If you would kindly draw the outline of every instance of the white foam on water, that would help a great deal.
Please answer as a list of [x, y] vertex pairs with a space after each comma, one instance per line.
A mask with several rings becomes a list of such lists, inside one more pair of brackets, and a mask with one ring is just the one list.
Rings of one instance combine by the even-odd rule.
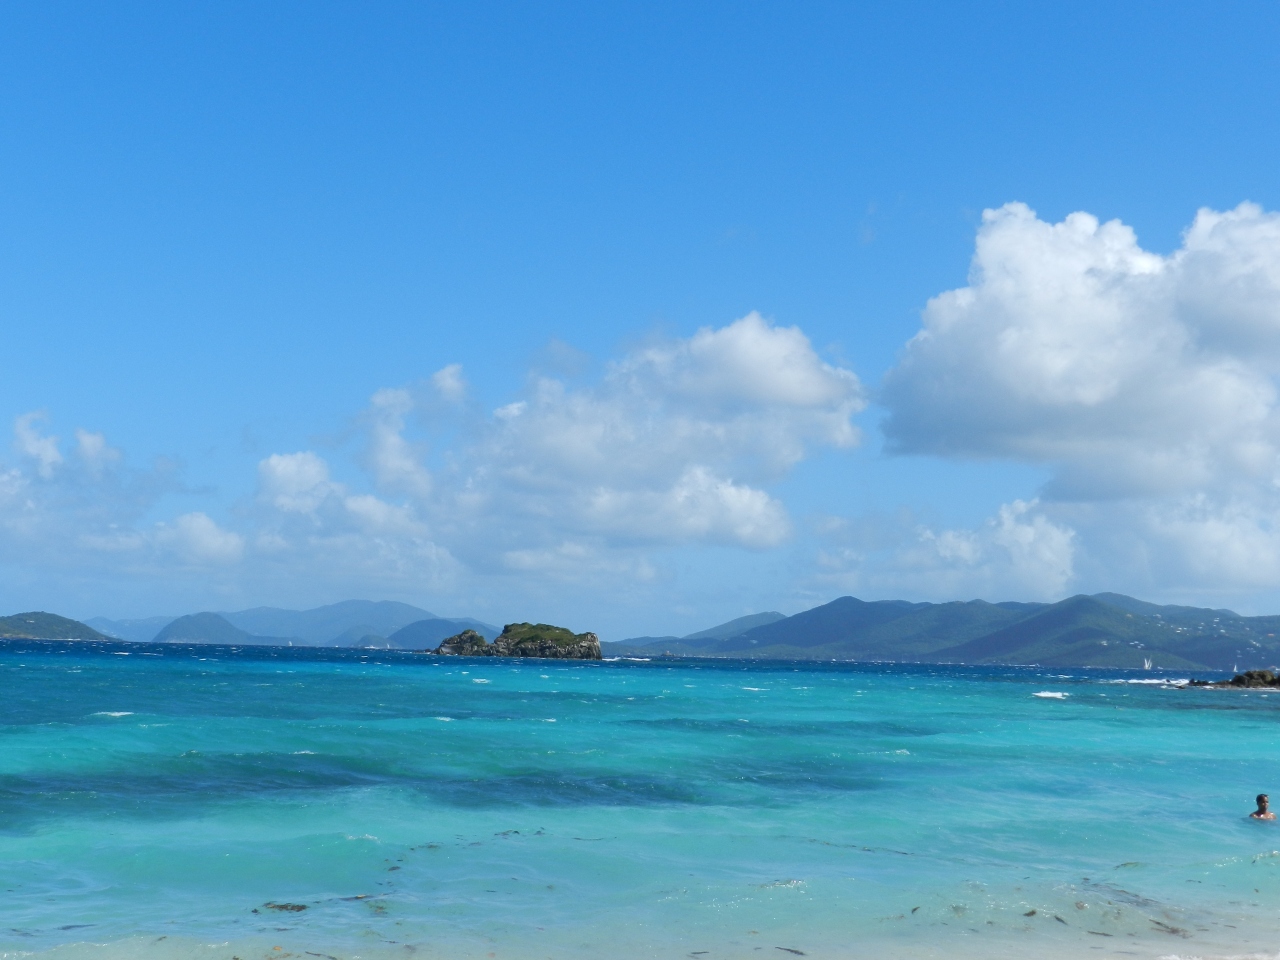
[[90, 715], [95, 716], [122, 717], [133, 715], [133, 711], [99, 711]]
[[1034, 692], [1032, 696], [1039, 698], [1056, 699], [1064, 699], [1070, 695], [1064, 692], [1048, 691]]
[[491, 682], [487, 679], [473, 678], [472, 682], [478, 684], [487, 684]]

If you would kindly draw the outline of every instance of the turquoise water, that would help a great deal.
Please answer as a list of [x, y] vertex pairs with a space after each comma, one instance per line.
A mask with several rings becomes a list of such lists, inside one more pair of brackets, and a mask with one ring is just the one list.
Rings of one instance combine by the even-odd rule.
[[1276, 956], [1280, 931], [1280, 826], [1246, 820], [1255, 792], [1280, 793], [1280, 694], [1167, 689], [1119, 672], [670, 661], [598, 663], [440, 659], [409, 654], [5, 642], [0, 645], [0, 957], [116, 958], [249, 957], [626, 958]]

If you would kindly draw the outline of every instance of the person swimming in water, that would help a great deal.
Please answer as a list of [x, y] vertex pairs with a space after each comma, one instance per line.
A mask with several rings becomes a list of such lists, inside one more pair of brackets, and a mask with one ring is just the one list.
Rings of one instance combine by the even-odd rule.
[[1254, 819], [1267, 820], [1276, 820], [1276, 815], [1269, 811], [1269, 799], [1267, 794], [1259, 794], [1256, 799], [1257, 806], [1257, 810], [1251, 813], [1250, 817]]

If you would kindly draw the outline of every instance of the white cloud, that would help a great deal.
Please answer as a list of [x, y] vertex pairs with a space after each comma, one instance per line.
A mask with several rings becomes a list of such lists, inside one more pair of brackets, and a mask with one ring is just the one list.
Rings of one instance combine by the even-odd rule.
[[733, 544], [759, 548], [775, 546], [786, 538], [791, 530], [785, 507], [763, 491], [718, 477], [704, 467], [690, 467], [670, 488], [662, 490], [622, 490], [600, 487], [590, 497], [585, 509], [590, 525], [641, 540], [651, 539], [657, 529], [661, 537]]
[[[67, 577], [223, 584], [270, 603], [272, 586], [344, 594], [433, 596], [462, 584], [538, 598], [544, 581], [610, 602], [645, 584], [674, 584], [677, 564], [706, 580], [714, 556], [726, 591], [752, 589], [736, 570], [764, 570], [796, 530], [778, 483], [815, 451], [854, 448], [866, 393], [853, 372], [823, 360], [799, 328], [779, 326], [754, 313], [723, 326], [642, 343], [601, 368], [549, 359], [540, 369], [573, 369], [564, 379], [538, 374], [482, 412], [457, 364], [442, 367], [414, 387], [378, 390], [359, 419], [358, 449], [322, 456], [311, 450], [272, 453], [237, 487], [213, 494], [181, 489], [168, 467], [134, 471], [104, 435], [79, 428], [65, 451], [38, 411], [15, 418], [13, 463], [0, 464], [0, 546], [32, 571], [69, 570]], [[968, 284], [930, 300], [919, 332], [884, 381], [885, 439], [894, 453], [1036, 464], [1050, 479], [1044, 488], [994, 500], [991, 518], [968, 529], [907, 518], [832, 522], [822, 536], [817, 601], [838, 589], [883, 596], [1051, 599], [1079, 589], [1120, 589], [1154, 598], [1210, 600], [1241, 591], [1276, 592], [1280, 575], [1280, 218], [1247, 204], [1225, 213], [1201, 211], [1171, 255], [1145, 251], [1127, 226], [1078, 213], [1049, 224], [1020, 204], [985, 214]], [[813, 572], [788, 568], [802, 585], [814, 586]], [[764, 588], [776, 598], [792, 588], [780, 582]], [[180, 507], [162, 498], [181, 492]]]
[[1274, 377], [1280, 370], [1280, 218], [1248, 203], [1225, 213], [1201, 210], [1176, 252], [1166, 257], [1141, 249], [1131, 228], [1077, 213], [1054, 225], [1040, 220], [1024, 205], [1012, 204], [984, 214], [968, 286], [934, 297], [923, 312], [923, 327], [885, 381], [883, 399], [890, 412], [885, 428], [890, 447], [900, 452], [974, 458], [1004, 458], [1047, 465], [1054, 471], [1039, 508], [1055, 522], [1077, 531], [1077, 561], [1094, 583], [1139, 583], [1148, 589], [1280, 586], [1280, 421]]
[[20, 453], [36, 461], [38, 473], [41, 477], [48, 478], [52, 476], [55, 468], [63, 462], [63, 457], [58, 447], [59, 437], [41, 434], [35, 425], [47, 419], [46, 413], [36, 411], [17, 416], [14, 423], [15, 444]]
[[[886, 381], [883, 397], [891, 412], [885, 432], [896, 449], [906, 452], [1032, 460], [1059, 465], [1058, 495], [1087, 497], [1195, 490], [1223, 472], [1272, 470], [1276, 437], [1276, 391], [1269, 374], [1279, 358], [1259, 321], [1269, 291], [1275, 335], [1280, 339], [1280, 287], [1264, 268], [1268, 259], [1280, 263], [1275, 217], [1246, 204], [1227, 215], [1201, 211], [1180, 250], [1168, 258], [1142, 251], [1128, 226], [1075, 213], [1059, 224], [1046, 224], [1021, 204], [986, 212], [978, 238], [970, 286], [934, 297], [924, 312], [924, 326]], [[1252, 243], [1263, 246], [1230, 263], [1216, 249]], [[1241, 288], [1250, 294], [1243, 304], [1232, 297]]]
[[[356, 461], [365, 471], [336, 478], [338, 464], [312, 450], [274, 451], [256, 463], [256, 490], [184, 490], [169, 466], [136, 471], [103, 434], [78, 428], [69, 458], [43, 426], [43, 414], [27, 414], [14, 421], [16, 464], [0, 464], [0, 540], [7, 554], [66, 582], [133, 583], [139, 592], [205, 597], [196, 604], [238, 602], [282, 602], [285, 596], [436, 596], [461, 584], [544, 600], [539, 583], [586, 586], [603, 598], [663, 579], [656, 552], [689, 545], [769, 550], [793, 534], [787, 508], [769, 488], [816, 448], [849, 448], [860, 440], [851, 418], [865, 406], [864, 391], [852, 372], [822, 360], [799, 328], [779, 327], [753, 314], [722, 327], [704, 329], [687, 338], [652, 339], [624, 355], [586, 386], [537, 375], [487, 417], [471, 402], [460, 365], [444, 366], [419, 387], [379, 389], [360, 418]], [[420, 430], [443, 427], [438, 466], [429, 470]], [[182, 496], [181, 507], [165, 509], [170, 494]]]
[[371, 400], [369, 438], [367, 459], [378, 482], [385, 489], [425, 498], [430, 494], [432, 483], [430, 474], [421, 461], [421, 451], [414, 448], [404, 437], [405, 418], [414, 406], [410, 391], [403, 389], [384, 389], [378, 391]]
[[818, 446], [850, 447], [859, 439], [850, 417], [864, 406], [862, 386], [851, 372], [823, 362], [798, 328], [775, 327], [753, 313], [720, 329], [701, 329], [692, 338], [654, 341], [611, 364], [598, 384], [576, 389], [552, 378], [534, 377], [524, 398], [499, 407], [467, 448], [455, 452], [458, 466], [440, 500], [448, 525], [471, 524], [472, 534], [507, 549], [548, 549], [568, 538], [597, 538], [621, 550], [643, 544], [718, 543], [757, 548], [775, 546], [791, 529], [784, 506], [762, 488]]
[[803, 458], [809, 445], [820, 444], [849, 449], [861, 439], [850, 418], [865, 406], [864, 390], [853, 372], [822, 362], [799, 327], [776, 327], [754, 312], [720, 329], [702, 328], [690, 339], [664, 341], [639, 350], [611, 367], [605, 386], [614, 399], [626, 398], [653, 411], [661, 409], [685, 443], [720, 447], [709, 454], [731, 458], [744, 457], [763, 465], [786, 468]]
[[458, 404], [466, 400], [467, 390], [467, 384], [462, 374], [462, 365], [454, 363], [446, 366], [431, 376], [431, 383], [442, 399], [453, 404]]
[[120, 451], [109, 446], [103, 434], [90, 432], [79, 428], [75, 432], [77, 440], [77, 454], [90, 473], [96, 475], [121, 461], [122, 456]]
[[185, 562], [195, 564], [223, 564], [235, 562], [241, 558], [244, 550], [244, 540], [239, 534], [225, 530], [203, 512], [191, 512], [180, 516], [170, 523], [158, 525], [154, 540], [163, 548], [170, 550]]
[[[246, 562], [263, 576], [287, 582], [305, 574], [318, 582], [362, 584], [380, 595], [392, 586], [417, 590], [438, 589], [455, 574], [457, 565], [447, 548], [435, 542], [414, 503], [393, 503], [371, 493], [352, 492], [346, 484], [332, 480], [329, 464], [312, 450], [272, 455], [259, 462], [258, 508], [252, 515], [254, 531]], [[376, 431], [384, 426], [375, 417], [369, 429]], [[386, 401], [388, 391], [382, 391], [376, 399]]]
[[996, 515], [976, 529], [935, 529], [905, 516], [878, 523], [854, 523], [836, 518], [827, 521], [823, 532], [832, 545], [821, 552], [819, 582], [837, 586], [841, 590], [884, 596], [907, 596], [941, 600], [976, 597], [1057, 600], [1066, 592], [1074, 576], [1075, 532], [1049, 519], [1037, 501], [1016, 500], [999, 508]]
[[539, 580], [550, 579], [576, 584], [580, 586], [605, 581], [643, 583], [655, 580], [658, 572], [646, 558], [623, 555], [608, 549], [601, 544], [579, 540], [568, 540], [542, 548], [523, 548], [504, 551], [500, 558], [505, 568], [522, 576]]
[[456, 580], [466, 568], [472, 577], [544, 577], [566, 583], [647, 582], [658, 576], [647, 552], [669, 545], [696, 544], [769, 549], [792, 533], [786, 507], [765, 488], [816, 446], [849, 447], [859, 440], [850, 418], [864, 405], [863, 390], [853, 373], [821, 361], [799, 329], [775, 327], [754, 314], [722, 328], [701, 330], [689, 339], [654, 340], [609, 366], [600, 381], [582, 388], [535, 375], [522, 397], [510, 400], [484, 419], [463, 410], [437, 476], [427, 471], [424, 445], [411, 436], [416, 425], [447, 414], [437, 398], [460, 406], [466, 395], [460, 367], [445, 367], [432, 378], [433, 394], [388, 387], [374, 394], [364, 417], [364, 464], [380, 494], [360, 492], [332, 479], [328, 463], [312, 451], [272, 454], [258, 464], [258, 489], [245, 558], [283, 566], [339, 567], [438, 584]]
[[0, 465], [0, 548], [33, 570], [81, 566], [92, 569], [101, 555], [139, 550], [149, 541], [142, 527], [142, 517], [175, 483], [163, 461], [148, 471], [124, 469], [120, 452], [109, 445], [102, 434], [76, 429], [76, 455], [69, 463], [59, 450], [57, 437], [43, 434], [36, 425], [46, 417], [40, 412], [17, 417], [15, 424], [15, 446], [22, 457], [12, 466]]
[[329, 468], [325, 461], [310, 451], [288, 454], [274, 454], [261, 461], [258, 466], [259, 496], [281, 511], [296, 513], [313, 513], [336, 489], [329, 479]]
[[417, 519], [412, 508], [406, 505], [394, 505], [368, 494], [347, 496], [342, 503], [350, 516], [355, 519], [365, 532], [383, 535], [390, 533], [424, 536], [427, 531], [426, 525]]

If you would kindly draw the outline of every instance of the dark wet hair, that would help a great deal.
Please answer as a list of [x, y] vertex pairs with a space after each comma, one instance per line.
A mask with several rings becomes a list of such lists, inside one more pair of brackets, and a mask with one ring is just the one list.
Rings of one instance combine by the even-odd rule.
[[1268, 801], [1270, 799], [1266, 793], [1257, 795], [1256, 802], [1260, 808], [1264, 801]]

